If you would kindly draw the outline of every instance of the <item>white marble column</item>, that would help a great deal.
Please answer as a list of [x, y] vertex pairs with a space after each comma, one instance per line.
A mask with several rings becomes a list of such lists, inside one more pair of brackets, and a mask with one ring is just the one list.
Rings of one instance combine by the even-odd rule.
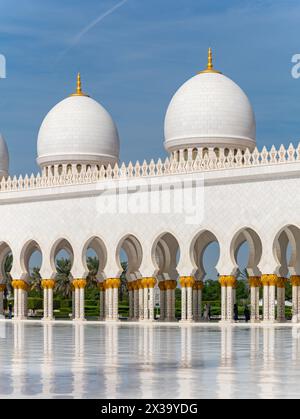
[[259, 314], [259, 289], [261, 284], [260, 279], [260, 277], [249, 277], [249, 281], [251, 296], [251, 321], [252, 323], [256, 323], [260, 321]]
[[193, 317], [194, 321], [201, 321], [202, 319], [202, 291], [204, 287], [204, 285], [202, 281], [196, 281], [193, 287]]
[[144, 289], [142, 283], [142, 279], [140, 279], [138, 280], [139, 294], [139, 299], [138, 297], [139, 305], [139, 320], [141, 320], [141, 322], [144, 318]]
[[269, 285], [265, 285], [264, 283], [263, 288], [263, 320], [265, 321], [269, 321]]
[[103, 282], [101, 282], [98, 284], [99, 292], [99, 303], [100, 305], [99, 320], [102, 321], [105, 319], [105, 290]]
[[118, 309], [118, 305], [119, 301], [118, 297], [119, 293], [119, 287], [114, 287], [113, 290], [113, 319], [114, 321], [118, 321], [119, 320]]
[[43, 320], [48, 320], [48, 289], [45, 287], [44, 286], [43, 293]]
[[14, 319], [17, 320], [19, 316], [19, 297], [18, 288], [14, 288]]
[[275, 322], [275, 313], [276, 305], [275, 307], [276, 293], [276, 286], [274, 285], [270, 285], [269, 288], [269, 321], [271, 322]]
[[193, 319], [193, 289], [195, 282], [195, 281], [194, 277], [188, 276], [185, 277], [181, 277], [180, 280], [180, 284], [182, 288], [182, 295], [181, 314], [182, 312], [181, 321], [183, 322], [187, 321], [192, 323]]
[[300, 320], [300, 286], [296, 287], [298, 288], [297, 294], [298, 296], [298, 300], [297, 315], [297, 321], [299, 324]]
[[237, 283], [235, 276], [230, 275], [226, 276], [220, 276], [219, 281], [221, 285], [221, 322], [229, 322], [229, 323], [233, 322], [234, 299], [235, 291]]
[[75, 290], [75, 315], [74, 320], [78, 320], [80, 316], [80, 291], [78, 287], [76, 287]]
[[191, 322], [192, 320], [193, 322], [193, 309], [192, 311], [193, 290], [192, 286], [188, 286], [187, 289], [187, 321]]
[[173, 306], [174, 302], [173, 297], [174, 289], [171, 283], [165, 292], [166, 293], [167, 305], [167, 313], [166, 318], [167, 316], [167, 321], [171, 322], [175, 320], [174, 317], [174, 308]]
[[0, 284], [0, 316], [4, 316], [4, 291], [6, 287], [5, 288], [5, 284]]
[[[139, 318], [139, 291], [137, 283], [136, 284], [134, 290], [134, 320], [138, 320]], [[135, 282], [137, 282], [136, 280]]]
[[129, 320], [133, 320], [134, 316], [134, 291], [132, 286], [132, 282], [128, 282], [128, 290], [129, 308]]
[[53, 320], [53, 290], [55, 286], [55, 281], [52, 279], [46, 280], [48, 279], [45, 279], [41, 281], [41, 285], [43, 289], [43, 297], [44, 295], [43, 302], [43, 312], [44, 314], [42, 319], [46, 321]]
[[143, 289], [144, 293], [143, 299], [144, 303], [144, 320], [149, 320], [149, 311], [148, 307], [149, 301], [149, 290], [147, 286], [145, 284]]
[[187, 289], [184, 285], [181, 290], [181, 321], [186, 321], [187, 319]]
[[81, 321], [85, 320], [85, 287], [80, 287], [80, 319]]
[[233, 310], [234, 306], [233, 302], [234, 294], [233, 289], [231, 286], [227, 286], [227, 320], [228, 322], [232, 322], [233, 320]]
[[76, 289], [72, 288], [72, 319], [75, 319], [76, 314], [75, 313], [75, 299], [76, 301], [75, 294], [75, 290]]
[[49, 320], [53, 320], [54, 318], [53, 298], [53, 292], [54, 292], [52, 287], [51, 286], [48, 290], [48, 318]]
[[176, 287], [172, 289], [171, 298], [172, 296], [172, 301], [171, 305], [172, 309], [172, 319], [176, 320], [176, 289], [177, 285], [176, 283]]
[[298, 323], [299, 321], [299, 317], [300, 297], [300, 276], [291, 276], [292, 292], [292, 322], [294, 323]]
[[113, 288], [110, 286], [108, 289], [108, 320], [113, 320]]
[[198, 302], [197, 300], [198, 310], [198, 321], [202, 321], [203, 317], [202, 312], [202, 296], [203, 288], [203, 284], [202, 281], [200, 286], [200, 284], [198, 285], [197, 296]]
[[104, 301], [105, 313], [104, 317], [106, 321], [107, 320], [109, 319], [109, 302], [110, 296], [109, 287], [106, 281], [105, 280], [104, 286], [105, 292]]
[[192, 295], [193, 303], [193, 319], [196, 321], [198, 321], [198, 292], [197, 288], [194, 288], [192, 292], [193, 296]]
[[286, 279], [282, 277], [278, 278], [277, 285], [277, 321], [281, 323], [285, 322], [285, 285]]
[[85, 289], [87, 282], [85, 279], [74, 279], [72, 283], [75, 290], [75, 316], [74, 320], [77, 321], [81, 321], [85, 320]]
[[277, 275], [273, 274], [266, 274], [261, 276], [261, 281], [263, 285], [264, 299], [264, 321], [267, 322], [275, 322], [275, 314], [276, 306], [275, 308], [276, 288], [278, 278]]
[[165, 281], [160, 281], [158, 285], [160, 290], [160, 321], [164, 321], [166, 318], [166, 306], [167, 308], [166, 296]]
[[223, 286], [221, 282], [221, 321], [224, 322], [227, 320], [227, 286], [224, 284]]
[[19, 309], [18, 307], [19, 312], [18, 313], [18, 317], [19, 319], [23, 319], [24, 317], [23, 312], [24, 314], [25, 309], [24, 305], [25, 301], [24, 300], [24, 295], [23, 290], [24, 289], [20, 288], [18, 290], [18, 297]]
[[149, 292], [149, 319], [150, 321], [154, 321], [155, 316], [154, 309], [155, 311], [154, 302], [154, 287], [150, 287]]

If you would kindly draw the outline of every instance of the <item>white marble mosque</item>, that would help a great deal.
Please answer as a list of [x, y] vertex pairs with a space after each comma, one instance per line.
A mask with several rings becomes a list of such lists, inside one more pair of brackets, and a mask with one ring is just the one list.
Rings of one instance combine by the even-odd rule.
[[[27, 297], [30, 273], [29, 260], [37, 249], [42, 255], [41, 274], [44, 293], [44, 321], [53, 320], [53, 291], [57, 274], [55, 260], [62, 248], [69, 254], [72, 262], [71, 279], [73, 287], [74, 321], [79, 322], [85, 319], [84, 303], [87, 272], [86, 253], [92, 248], [99, 258], [98, 284], [100, 291], [100, 319], [109, 322], [118, 322], [118, 292], [122, 270], [119, 251], [125, 252], [128, 260], [127, 276], [130, 304], [130, 320], [148, 322], [154, 321], [154, 289], [159, 289], [161, 310], [160, 321], [175, 322], [175, 289], [180, 288], [182, 295], [181, 322], [196, 322], [202, 320], [202, 299], [203, 281], [206, 274], [202, 256], [210, 244], [216, 242], [220, 248], [220, 256], [216, 266], [222, 288], [222, 322], [232, 323], [238, 270], [237, 253], [245, 242], [250, 248], [247, 269], [251, 291], [251, 321], [272, 323], [285, 321], [285, 284], [290, 280], [293, 288], [293, 323], [300, 323], [300, 211], [300, 193], [300, 145], [257, 149], [255, 116], [251, 104], [243, 90], [228, 77], [214, 68], [210, 49], [207, 68], [187, 81], [174, 95], [166, 113], [164, 146], [169, 155], [164, 159], [124, 164], [119, 162], [120, 141], [117, 128], [110, 114], [96, 101], [82, 91], [80, 75], [78, 79], [76, 92], [56, 105], [47, 115], [41, 125], [37, 141], [37, 161], [41, 171], [36, 175], [10, 177], [8, 149], [2, 136], [0, 143], [0, 262], [1, 269], [0, 309], [3, 313], [4, 261], [8, 254], [13, 254], [14, 320], [27, 319]], [[153, 184], [159, 194], [164, 184], [176, 184], [177, 193], [183, 190], [186, 179], [193, 179], [194, 192], [201, 198], [202, 214], [194, 223], [186, 223], [186, 214], [180, 211], [169, 213], [146, 211], [112, 210], [116, 199], [126, 198], [135, 189], [135, 201], [153, 201]], [[263, 286], [263, 317], [259, 316], [259, 290]]]

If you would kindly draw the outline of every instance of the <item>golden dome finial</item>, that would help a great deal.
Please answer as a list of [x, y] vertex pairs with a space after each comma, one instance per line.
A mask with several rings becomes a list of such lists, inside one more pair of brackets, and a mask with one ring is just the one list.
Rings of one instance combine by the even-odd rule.
[[208, 59], [207, 70], [213, 70], [213, 63], [212, 50], [210, 47], [208, 50]]
[[80, 95], [82, 94], [82, 90], [81, 79], [81, 75], [82, 74], [78, 73], [77, 78], [77, 94]]
[[213, 59], [212, 48], [209, 48], [208, 51], [208, 59], [207, 68], [199, 73], [199, 74], [206, 73], [213, 73], [222, 74], [221, 72], [214, 69], [213, 64]]
[[88, 96], [88, 95], [82, 92], [82, 88], [81, 75], [82, 74], [78, 73], [77, 78], [77, 86], [76, 93], [75, 93], [70, 96]]

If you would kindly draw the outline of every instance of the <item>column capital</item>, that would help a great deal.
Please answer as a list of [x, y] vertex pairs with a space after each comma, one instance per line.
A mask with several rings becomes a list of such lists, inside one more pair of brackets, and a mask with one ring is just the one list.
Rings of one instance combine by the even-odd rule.
[[75, 289], [84, 289], [86, 287], [87, 283], [88, 282], [84, 279], [74, 279], [72, 282], [73, 285]]
[[195, 282], [195, 278], [191, 276], [187, 277], [181, 277], [180, 280], [180, 284], [182, 287], [191, 288], [193, 287]]
[[12, 283], [12, 287], [15, 289], [22, 289], [26, 291], [30, 290], [29, 289], [29, 285], [26, 281], [22, 280], [13, 280]]
[[250, 287], [257, 288], [261, 287], [262, 283], [261, 282], [261, 278], [258, 276], [250, 276], [249, 279], [249, 283]]
[[237, 284], [237, 280], [235, 276], [229, 275], [224, 275], [219, 277], [219, 282], [221, 285], [221, 287], [229, 287], [236, 288]]
[[43, 289], [53, 289], [55, 286], [55, 280], [51, 279], [44, 279], [41, 281], [41, 285]]
[[276, 274], [265, 274], [261, 276], [261, 282], [263, 286], [276, 286], [277, 282], [277, 278], [278, 278]]
[[165, 282], [167, 281], [160, 281], [158, 282], [158, 286], [160, 290], [161, 291], [165, 291], [166, 289], [166, 287]]
[[132, 281], [131, 284], [132, 288], [134, 291], [139, 290], [138, 281], [136, 280], [134, 281]]
[[104, 282], [98, 282], [98, 288], [102, 293], [105, 289], [105, 287]]
[[195, 281], [195, 283], [193, 287], [194, 290], [202, 290], [204, 289], [204, 285], [203, 281]]
[[142, 279], [142, 283], [144, 288], [154, 288], [157, 282], [156, 278], [152, 277], [146, 277]]
[[121, 280], [118, 278], [109, 278], [111, 279], [107, 279], [107, 280], [109, 284], [109, 288], [116, 289], [120, 288], [121, 284]]
[[294, 287], [300, 286], [300, 276], [298, 276], [294, 275], [290, 277], [291, 282], [292, 286], [296, 286]]
[[164, 282], [166, 291], [167, 290], [172, 290], [176, 289], [177, 285], [177, 281], [175, 280], [167, 280], [165, 281]]
[[137, 280], [138, 290], [139, 288], [139, 290], [144, 288], [143, 283], [143, 279], [141, 278]]
[[284, 277], [278, 277], [277, 280], [277, 284], [276, 284], [278, 288], [285, 288], [286, 282], [287, 284], [287, 279]]

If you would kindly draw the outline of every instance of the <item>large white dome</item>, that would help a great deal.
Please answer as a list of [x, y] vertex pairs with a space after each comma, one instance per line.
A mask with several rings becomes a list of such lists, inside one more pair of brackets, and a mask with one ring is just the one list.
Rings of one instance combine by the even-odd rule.
[[8, 176], [9, 166], [9, 157], [7, 145], [2, 135], [0, 133], [0, 178]]
[[211, 70], [206, 70], [189, 80], [177, 91], [168, 108], [165, 120], [165, 147], [170, 152], [184, 148], [203, 147], [238, 148], [243, 149], [247, 148], [254, 149], [256, 142], [256, 126], [254, 113], [251, 105], [246, 95], [240, 87], [227, 77], [215, 71], [211, 66]]
[[105, 165], [110, 164], [115, 164], [119, 159], [119, 151], [120, 147], [118, 134], [116, 126], [109, 113], [96, 101], [81, 92], [81, 84], [76, 93], [57, 104], [48, 114], [45, 118], [40, 128], [38, 136], [38, 153], [37, 162], [42, 167], [62, 163], [101, 164]]

